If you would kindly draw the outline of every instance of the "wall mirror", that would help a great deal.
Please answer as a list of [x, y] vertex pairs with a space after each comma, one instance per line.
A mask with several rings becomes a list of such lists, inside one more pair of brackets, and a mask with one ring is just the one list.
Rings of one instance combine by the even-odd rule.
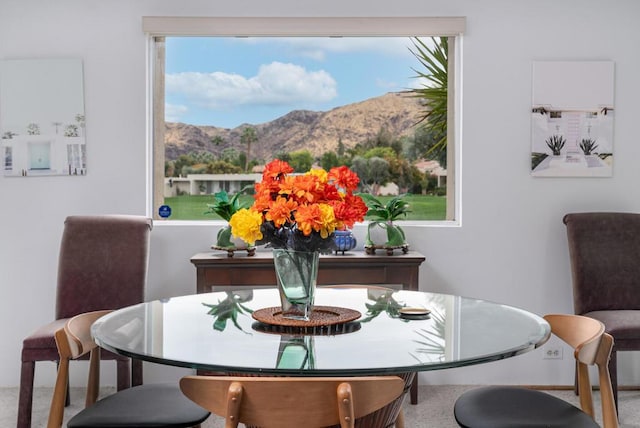
[[60, 175], [86, 175], [85, 124], [83, 78], [83, 68], [81, 59], [15, 59], [0, 61], [0, 155], [2, 171], [5, 176], [18, 177]]

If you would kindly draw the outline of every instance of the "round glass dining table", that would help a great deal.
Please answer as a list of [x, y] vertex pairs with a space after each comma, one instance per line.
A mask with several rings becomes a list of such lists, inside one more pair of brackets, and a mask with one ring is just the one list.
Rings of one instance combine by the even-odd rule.
[[408, 385], [416, 372], [465, 366], [499, 360], [531, 351], [546, 342], [550, 334], [549, 324], [537, 315], [515, 307], [461, 296], [375, 287], [355, 287], [351, 288], [317, 287], [315, 305], [324, 307], [332, 317], [318, 325], [282, 325], [290, 322], [268, 315], [281, 304], [276, 288], [241, 289], [184, 296], [147, 302], [114, 311], [96, 321], [92, 327], [93, 339], [102, 347], [120, 354], [156, 363], [219, 373], [302, 376], [339, 376], [404, 374]]

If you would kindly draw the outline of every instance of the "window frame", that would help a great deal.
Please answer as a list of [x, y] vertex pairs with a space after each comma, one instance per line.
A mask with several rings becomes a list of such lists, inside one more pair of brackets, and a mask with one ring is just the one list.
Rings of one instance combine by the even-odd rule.
[[157, 59], [164, 58], [165, 36], [277, 37], [394, 37], [449, 37], [448, 65], [449, 69], [447, 133], [447, 197], [446, 220], [442, 221], [423, 220], [406, 222], [418, 225], [459, 225], [461, 216], [460, 164], [461, 124], [461, 66], [462, 36], [466, 28], [466, 17], [185, 17], [143, 16], [142, 27], [147, 39], [147, 211], [152, 218], [158, 219], [160, 205], [164, 198], [164, 77], [165, 73], [164, 62]]

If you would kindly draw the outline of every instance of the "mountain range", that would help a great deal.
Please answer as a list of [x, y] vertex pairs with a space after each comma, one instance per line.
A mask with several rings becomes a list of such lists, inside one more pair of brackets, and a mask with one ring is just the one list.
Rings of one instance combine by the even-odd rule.
[[240, 141], [244, 127], [251, 126], [256, 130], [257, 141], [251, 144], [251, 158], [267, 160], [279, 152], [289, 152], [307, 149], [316, 157], [329, 150], [335, 151], [340, 140], [348, 150], [359, 143], [375, 138], [382, 129], [394, 136], [403, 136], [412, 134], [423, 110], [420, 100], [405, 93], [388, 93], [381, 96], [334, 108], [325, 112], [302, 110], [295, 110], [272, 121], [260, 124], [243, 124], [234, 128], [223, 128], [212, 126], [193, 125], [176, 122], [166, 122], [165, 127], [165, 152], [166, 160], [173, 160], [185, 153], [207, 151], [219, 156], [225, 148], [233, 148], [244, 153], [248, 147]]

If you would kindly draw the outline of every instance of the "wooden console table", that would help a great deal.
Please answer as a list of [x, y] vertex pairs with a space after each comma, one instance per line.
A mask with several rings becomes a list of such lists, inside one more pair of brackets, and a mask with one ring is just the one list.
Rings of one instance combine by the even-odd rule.
[[[341, 254], [321, 255], [320, 259], [317, 285], [353, 284], [385, 285], [401, 285], [404, 290], [419, 290], [419, 267], [426, 258], [421, 254], [410, 250], [407, 254], [397, 253], [390, 256], [383, 254], [368, 255], [360, 251]], [[196, 268], [197, 281], [196, 286], [197, 293], [204, 293], [214, 291], [216, 286], [243, 286], [276, 285], [276, 280], [272, 251], [258, 252], [253, 256], [248, 256], [244, 253], [237, 253], [231, 258], [224, 252], [216, 253], [209, 252], [195, 254], [190, 261]]]
[[[366, 285], [399, 285], [404, 289], [417, 291], [419, 287], [419, 267], [426, 260], [423, 255], [414, 251], [390, 255], [382, 254], [366, 254], [362, 251], [354, 251], [341, 254], [320, 255], [317, 285], [357, 284]], [[215, 291], [215, 287], [254, 286], [276, 285], [276, 278], [271, 251], [258, 251], [252, 256], [238, 252], [232, 257], [228, 257], [226, 252], [207, 252], [195, 254], [191, 259], [191, 263], [196, 267], [196, 293], [204, 293]], [[411, 404], [417, 404], [417, 375], [411, 387]]]

